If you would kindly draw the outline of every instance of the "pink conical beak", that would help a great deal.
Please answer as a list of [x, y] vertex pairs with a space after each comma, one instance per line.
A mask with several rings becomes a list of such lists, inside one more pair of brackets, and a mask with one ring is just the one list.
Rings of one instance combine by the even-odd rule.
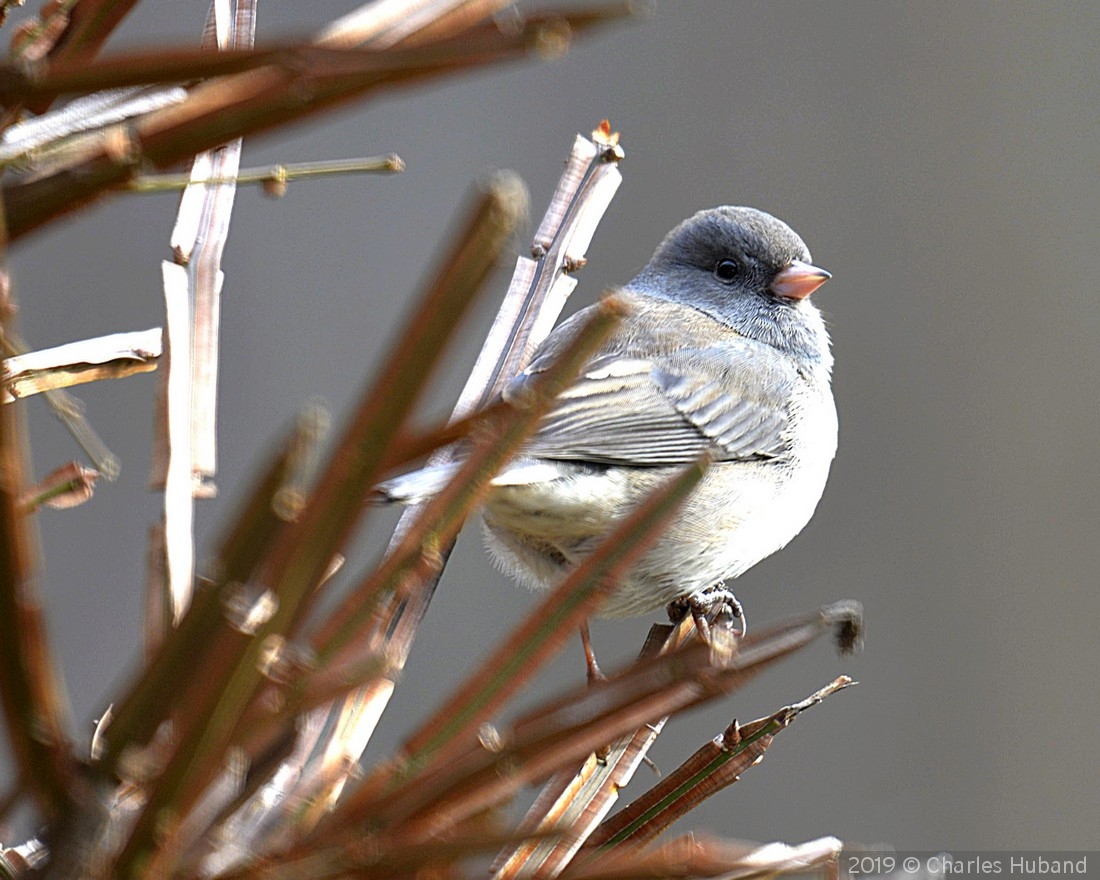
[[801, 300], [809, 296], [826, 281], [832, 277], [830, 272], [800, 260], [794, 260], [776, 275], [770, 286], [771, 291], [777, 295], [785, 298]]

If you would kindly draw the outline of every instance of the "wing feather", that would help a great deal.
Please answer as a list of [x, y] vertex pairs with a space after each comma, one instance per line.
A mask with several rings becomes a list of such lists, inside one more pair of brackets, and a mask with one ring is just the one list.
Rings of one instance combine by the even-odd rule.
[[[610, 352], [594, 359], [577, 382], [563, 393], [524, 452], [542, 458], [640, 466], [667, 466], [688, 463], [707, 450], [718, 460], [747, 460], [777, 457], [783, 453], [789, 415], [787, 402], [798, 375], [779, 354], [749, 340], [737, 339], [718, 347], [683, 350], [642, 358]], [[505, 399], [522, 394], [523, 386], [547, 362], [542, 357], [505, 389]]]

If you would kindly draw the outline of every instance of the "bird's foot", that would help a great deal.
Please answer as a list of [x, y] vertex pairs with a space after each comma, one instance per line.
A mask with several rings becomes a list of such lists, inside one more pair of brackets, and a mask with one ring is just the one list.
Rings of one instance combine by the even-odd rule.
[[[747, 620], [742, 605], [732, 591], [727, 588], [723, 580], [711, 586], [679, 598], [668, 605], [667, 610], [670, 620], [675, 623], [681, 621], [686, 614], [690, 613], [698, 631], [707, 643], [714, 644], [714, 634], [711, 629], [718, 629], [740, 638], [747, 632]], [[735, 631], [734, 620], [739, 620], [740, 624]]]
[[591, 685], [606, 681], [606, 676], [600, 669], [596, 660], [595, 654], [591, 644], [591, 640], [588, 622], [586, 620], [582, 625], [580, 629], [581, 640], [586, 663], [586, 673], [588, 684]]
[[[587, 683], [590, 687], [606, 681], [607, 677], [599, 668], [592, 646], [588, 621], [587, 620], [579, 627], [586, 664]], [[610, 752], [611, 745], [610, 743], [595, 749], [594, 753], [598, 763], [605, 764]]]

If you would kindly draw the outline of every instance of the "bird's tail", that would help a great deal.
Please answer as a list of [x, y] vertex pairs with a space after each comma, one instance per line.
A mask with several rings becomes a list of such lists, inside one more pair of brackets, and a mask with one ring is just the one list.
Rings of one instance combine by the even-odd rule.
[[[375, 486], [371, 493], [371, 500], [377, 503], [417, 504], [429, 500], [436, 495], [454, 478], [464, 462], [460, 460], [444, 464], [431, 466], [394, 477]], [[573, 464], [521, 457], [510, 462], [490, 482], [490, 486], [520, 486], [550, 482], [576, 472], [577, 465]]]
[[461, 464], [459, 461], [428, 467], [401, 475], [376, 485], [371, 493], [373, 501], [381, 503], [417, 504], [428, 500], [440, 492], [456, 474]]

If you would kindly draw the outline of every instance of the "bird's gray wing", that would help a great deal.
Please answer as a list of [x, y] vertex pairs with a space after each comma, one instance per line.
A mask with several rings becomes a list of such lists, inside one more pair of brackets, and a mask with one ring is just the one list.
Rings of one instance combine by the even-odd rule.
[[[782, 453], [789, 414], [789, 401], [798, 373], [777, 353], [751, 342], [738, 340], [720, 347], [691, 349], [649, 357], [633, 357], [618, 353], [606, 353], [589, 362], [582, 376], [561, 395], [524, 452], [542, 458], [647, 466], [667, 466], [688, 463], [707, 450], [718, 461], [772, 458]], [[505, 399], [522, 394], [522, 388], [543, 365], [538, 360], [505, 390]]]

